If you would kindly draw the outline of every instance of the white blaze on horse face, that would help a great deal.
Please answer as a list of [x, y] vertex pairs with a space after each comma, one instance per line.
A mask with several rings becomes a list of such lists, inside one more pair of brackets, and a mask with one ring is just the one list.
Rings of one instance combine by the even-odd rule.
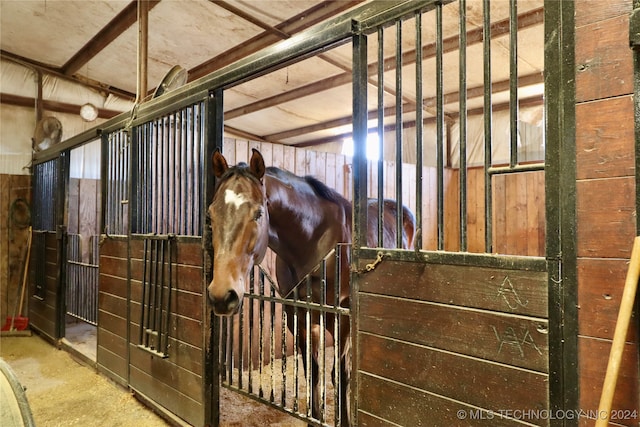
[[242, 204], [243, 204], [249, 201], [244, 195], [236, 193], [233, 190], [227, 189], [225, 191], [225, 203], [228, 204], [233, 204], [237, 210]]

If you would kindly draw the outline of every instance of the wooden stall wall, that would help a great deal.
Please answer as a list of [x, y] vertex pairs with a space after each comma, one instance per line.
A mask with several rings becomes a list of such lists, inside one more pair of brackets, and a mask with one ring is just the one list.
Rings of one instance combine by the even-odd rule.
[[31, 327], [36, 329], [51, 341], [56, 341], [59, 337], [56, 323], [59, 292], [60, 262], [59, 257], [59, 242], [55, 232], [43, 231], [36, 231], [33, 235], [33, 246], [30, 263], [35, 271], [34, 277], [29, 281], [30, 285], [28, 292], [29, 298], [29, 322]]
[[[633, 240], [636, 233], [634, 119], [633, 80], [632, 51], [629, 47], [629, 15], [632, 9], [632, 0], [615, 0], [604, 2], [578, 0], [575, 5], [576, 33], [576, 148], [577, 180], [577, 232], [578, 274], [580, 407], [585, 410], [596, 410], [599, 401]], [[636, 321], [631, 322], [613, 403], [613, 410], [628, 411], [626, 417], [612, 419], [610, 425], [637, 426], [639, 405], [638, 352], [639, 335], [637, 317], [635, 312]], [[580, 425], [589, 426], [596, 424], [592, 418], [583, 417]]]
[[[495, 265], [456, 265], [452, 258], [445, 264], [413, 262], [382, 261], [373, 271], [361, 275], [358, 297], [359, 329], [357, 337], [358, 426], [392, 425], [418, 426], [428, 420], [430, 425], [485, 426], [549, 425], [549, 419], [543, 415], [549, 404], [547, 276], [545, 263], [503, 266]], [[500, 414], [511, 418], [502, 420]]]
[[[0, 174], [0, 238], [0, 318], [3, 324], [8, 316], [20, 315], [14, 312], [19, 304], [20, 290], [23, 280], [24, 267], [27, 253], [28, 231], [28, 225], [30, 225], [30, 216], [19, 208], [22, 204], [15, 202], [21, 199], [30, 204], [31, 196], [31, 175], [16, 175]], [[22, 314], [26, 316], [28, 311], [26, 302]]]
[[100, 246], [99, 277], [99, 286], [97, 354], [97, 362], [98, 370], [123, 386], [128, 386], [127, 322], [128, 316], [127, 310], [128, 304], [128, 245], [126, 237], [110, 237], [104, 239]]
[[203, 293], [202, 248], [200, 238], [188, 238], [178, 237], [170, 260], [166, 259], [165, 263], [172, 262], [172, 283], [167, 358], [162, 358], [139, 347], [142, 292], [144, 249], [144, 240], [135, 237], [130, 241], [131, 279], [131, 307], [129, 327], [130, 375], [129, 383], [132, 388], [193, 425], [202, 425], [204, 413], [203, 376], [204, 331]]
[[77, 234], [81, 236], [81, 244], [82, 258], [83, 262], [89, 262], [91, 245], [89, 240], [94, 236], [99, 236], [99, 229], [101, 210], [101, 185], [100, 180], [94, 179], [88, 179], [70, 178], [69, 182], [67, 216], [67, 232], [70, 234]]

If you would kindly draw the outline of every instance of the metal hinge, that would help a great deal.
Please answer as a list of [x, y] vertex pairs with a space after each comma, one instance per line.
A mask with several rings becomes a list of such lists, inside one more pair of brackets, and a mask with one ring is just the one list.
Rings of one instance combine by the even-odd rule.
[[635, 8], [632, 12], [629, 18], [629, 43], [631, 48], [635, 50], [640, 50], [640, 8]]

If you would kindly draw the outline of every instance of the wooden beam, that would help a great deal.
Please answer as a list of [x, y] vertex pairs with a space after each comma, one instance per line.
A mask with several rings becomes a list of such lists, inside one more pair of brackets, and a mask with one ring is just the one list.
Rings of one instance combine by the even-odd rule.
[[[117, 15], [88, 42], [71, 58], [60, 68], [62, 73], [69, 76], [74, 74], [136, 22], [137, 20], [137, 1], [134, 0], [128, 5]], [[145, 0], [148, 5], [149, 11], [158, 4], [160, 0]]]
[[[311, 125], [263, 136], [266, 139], [270, 141], [277, 141], [327, 129], [347, 125], [352, 122], [352, 116], [347, 116]], [[524, 87], [544, 82], [542, 73], [532, 73], [532, 74], [519, 77], [519, 87]], [[481, 85], [468, 89], [468, 99], [483, 97], [485, 88]], [[509, 80], [492, 83], [492, 93], [498, 93], [509, 89]], [[444, 104], [457, 102], [459, 96], [457, 91], [444, 94]], [[403, 113], [415, 112], [416, 108], [416, 103], [407, 104], [403, 104]], [[424, 98], [423, 105], [425, 110], [435, 105], [435, 98]], [[395, 106], [390, 106], [385, 108], [384, 116], [387, 117], [395, 115]], [[377, 110], [373, 110], [368, 113], [368, 118], [372, 120], [377, 118]], [[447, 115], [452, 119], [457, 113]]]
[[[342, 134], [307, 141], [295, 144], [283, 144], [299, 148], [303, 148], [338, 141], [352, 136], [351, 132], [347, 132]], [[530, 106], [543, 105], [544, 101], [541, 95], [519, 100], [519, 104], [521, 107]], [[509, 109], [509, 102], [494, 105], [492, 111], [503, 111]], [[482, 106], [478, 108], [469, 110], [466, 115], [470, 116], [483, 114], [484, 110]], [[403, 129], [415, 127], [416, 123], [415, 120], [410, 120], [402, 123]], [[385, 125], [385, 132], [393, 132], [396, 128], [395, 122], [394, 124]], [[428, 124], [434, 121], [436, 118], [430, 117], [423, 120], [423, 124]], [[458, 117], [460, 114], [456, 113], [451, 115], [452, 118]], [[370, 131], [376, 131], [376, 128], [371, 128]], [[262, 137], [269, 140], [270, 136], [269, 136]]]
[[[275, 43], [281, 40], [281, 36], [275, 34], [270, 29], [242, 43], [242, 47], [235, 46], [215, 57], [189, 70], [189, 82], [197, 79], [234, 62]], [[280, 32], [291, 35], [301, 31], [332, 17], [364, 1], [365, 0], [350, 0], [346, 1], [325, 1], [275, 26], [274, 29]]]
[[[43, 110], [60, 113], [71, 114], [79, 114], [81, 106], [79, 105], [56, 101], [48, 100], [42, 100], [42, 106]], [[12, 94], [0, 93], [0, 103], [2, 104], [18, 106], [32, 108], [36, 108], [36, 98], [24, 97]], [[116, 111], [102, 108], [98, 108], [98, 118], [109, 119], [123, 113], [120, 111]]]
[[108, 85], [90, 81], [78, 76], [68, 76], [61, 72], [59, 68], [53, 67], [49, 65], [28, 59], [4, 50], [0, 50], [0, 57], [36, 71], [40, 71], [46, 74], [87, 87], [102, 93], [112, 94], [116, 96], [121, 97], [127, 100], [134, 100], [135, 94]]

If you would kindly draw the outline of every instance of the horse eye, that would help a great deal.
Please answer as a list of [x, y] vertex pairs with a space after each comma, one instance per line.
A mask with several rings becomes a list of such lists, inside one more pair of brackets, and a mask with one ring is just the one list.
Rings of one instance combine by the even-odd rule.
[[257, 221], [261, 218], [263, 214], [262, 209], [259, 209], [255, 212], [253, 220]]

